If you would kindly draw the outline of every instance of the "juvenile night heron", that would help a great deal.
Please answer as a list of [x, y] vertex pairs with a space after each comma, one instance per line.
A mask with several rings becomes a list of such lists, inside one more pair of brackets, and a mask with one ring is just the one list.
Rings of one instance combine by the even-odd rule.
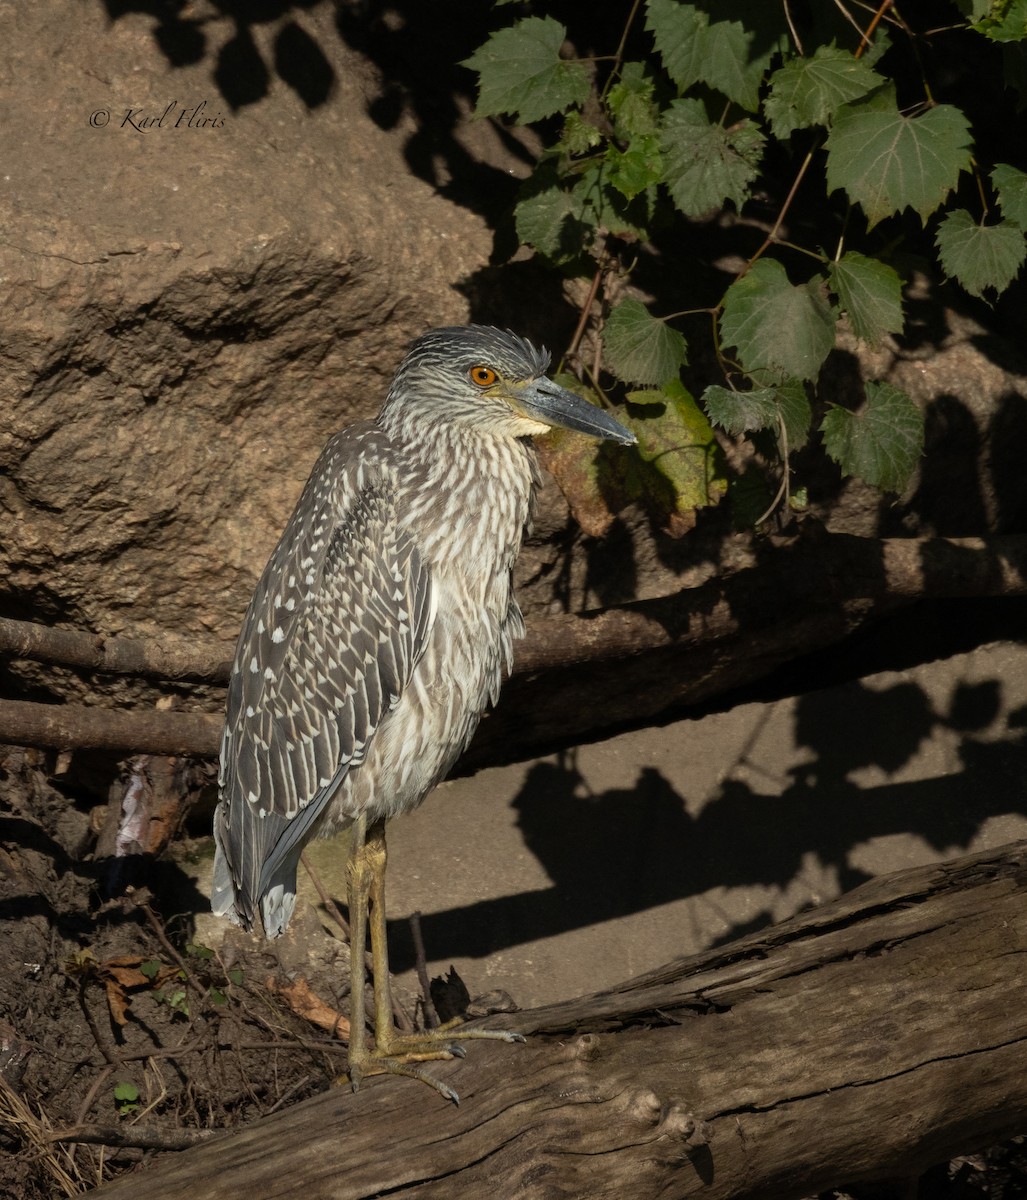
[[[259, 920], [269, 938], [283, 933], [294, 908], [298, 859], [307, 840], [352, 825], [347, 881], [352, 943], [349, 1077], [355, 1090], [364, 1075], [386, 1071], [421, 1078], [455, 1101], [457, 1094], [413, 1064], [463, 1053], [455, 1039], [471, 1036], [521, 1040], [505, 1031], [449, 1030], [400, 1035], [392, 1024], [384, 903], [385, 820], [417, 807], [464, 751], [488, 703], [494, 703], [523, 623], [512, 589], [512, 568], [533, 513], [540, 476], [530, 437], [557, 426], [628, 444], [636, 439], [611, 417], [545, 377], [549, 356], [514, 334], [485, 326], [441, 328], [418, 338], [400, 366], [377, 420], [354, 423], [329, 440], [257, 585], [244, 621], [230, 681], [221, 754], [212, 909], [249, 928]], [[375, 1046], [365, 1044], [363, 951], [369, 920], [374, 982]]]

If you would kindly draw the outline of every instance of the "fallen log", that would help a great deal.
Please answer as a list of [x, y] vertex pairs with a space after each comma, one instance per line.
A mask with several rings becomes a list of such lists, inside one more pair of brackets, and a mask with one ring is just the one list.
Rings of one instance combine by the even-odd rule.
[[415, 1082], [382, 1077], [366, 1080], [358, 1096], [338, 1088], [128, 1176], [97, 1190], [107, 1200], [138, 1196], [140, 1187], [164, 1200], [353, 1199], [384, 1195], [436, 1200], [460, 1195], [519, 1200], [560, 1196], [788, 1200], [847, 1183], [911, 1174], [1027, 1129], [1027, 1006], [1022, 1002], [1027, 943], [1027, 841], [1000, 849], [877, 879], [829, 905], [714, 950], [676, 962], [604, 993], [491, 1020], [530, 1035], [527, 1046], [474, 1045], [465, 1061], [437, 1065], [438, 1073], [461, 1092], [461, 1106], [446, 1105]]
[[[764, 561], [696, 588], [595, 613], [531, 620], [498, 709], [487, 716], [462, 763], [463, 770], [521, 758], [600, 733], [621, 724], [652, 720], [675, 706], [694, 704], [759, 679], [797, 655], [835, 643], [873, 616], [922, 599], [1027, 595], [1027, 536], [959, 539], [869, 539], [840, 534], [816, 534], [766, 540]], [[0, 702], [0, 742], [63, 749], [90, 747], [121, 752], [216, 757], [220, 736], [220, 714], [138, 711], [4, 700]], [[153, 645], [0, 619], [0, 653], [107, 671], [224, 682], [228, 674], [221, 647], [163, 639]]]

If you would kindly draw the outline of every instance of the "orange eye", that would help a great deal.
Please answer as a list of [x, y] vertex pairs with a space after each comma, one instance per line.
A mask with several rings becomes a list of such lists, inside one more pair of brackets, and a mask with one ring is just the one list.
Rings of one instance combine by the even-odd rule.
[[488, 387], [495, 383], [498, 377], [496, 372], [487, 366], [479, 365], [472, 368], [469, 372], [469, 377], [474, 384], [482, 388]]

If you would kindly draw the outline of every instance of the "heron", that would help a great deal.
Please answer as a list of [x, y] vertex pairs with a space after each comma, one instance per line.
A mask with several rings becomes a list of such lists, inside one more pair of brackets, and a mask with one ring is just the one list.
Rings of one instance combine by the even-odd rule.
[[[471, 324], [436, 329], [415, 340], [395, 375], [377, 419], [353, 423], [329, 439], [260, 578], [244, 618], [231, 673], [221, 749], [212, 895], [212, 911], [274, 939], [286, 929], [295, 905], [298, 860], [307, 841], [351, 827], [345, 879], [350, 922], [350, 1025], [347, 1078], [355, 1091], [366, 1075], [389, 1073], [419, 1078], [455, 1102], [458, 1093], [418, 1064], [463, 1055], [463, 1038], [524, 1039], [510, 1031], [444, 1027], [406, 1034], [393, 1026], [385, 911], [386, 820], [415, 809], [453, 767], [498, 691], [525, 626], [513, 591], [513, 566], [535, 510], [541, 475], [532, 439], [556, 426], [627, 445], [635, 436], [605, 411], [548, 378], [549, 354], [512, 332]], [[364, 961], [368, 930], [371, 943], [374, 1045], [367, 1045]]]

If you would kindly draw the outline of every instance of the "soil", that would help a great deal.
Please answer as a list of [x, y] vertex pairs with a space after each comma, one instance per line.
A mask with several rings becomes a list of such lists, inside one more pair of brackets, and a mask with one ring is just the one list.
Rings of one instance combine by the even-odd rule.
[[[337, 954], [304, 963], [301, 976], [287, 957], [240, 933], [215, 952], [191, 941], [191, 913], [206, 903], [172, 862], [95, 858], [99, 824], [81, 798], [65, 795], [47, 780], [43, 754], [9, 748], [0, 750], [0, 900], [7, 953], [0, 971], [0, 1195], [35, 1200], [78, 1194], [145, 1162], [160, 1148], [181, 1148], [206, 1132], [254, 1120], [331, 1085], [345, 1068], [345, 1044], [295, 1013], [297, 980], [304, 980], [332, 1005], [343, 1000], [349, 952], [340, 939]], [[53, 1133], [83, 1125], [96, 1144], [55, 1140]]]

